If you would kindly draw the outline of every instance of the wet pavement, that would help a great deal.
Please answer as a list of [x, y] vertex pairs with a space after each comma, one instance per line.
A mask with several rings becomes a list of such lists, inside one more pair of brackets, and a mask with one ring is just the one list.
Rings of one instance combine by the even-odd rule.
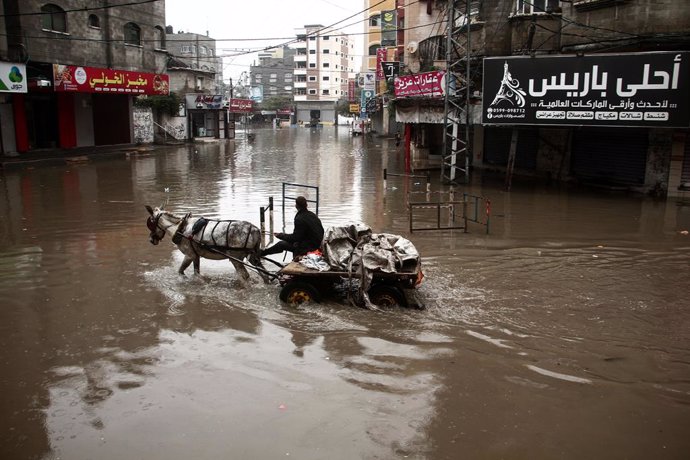
[[[243, 139], [98, 156], [61, 164], [34, 162], [0, 171], [0, 449], [2, 458], [141, 459], [235, 458], [380, 459], [688, 458], [690, 416], [690, 202], [660, 201], [603, 191], [575, 190], [514, 179], [512, 191], [504, 192], [500, 178], [478, 177], [460, 190], [491, 199], [492, 215], [489, 235], [478, 224], [462, 230], [408, 233], [407, 193], [424, 191], [423, 180], [392, 177], [383, 189], [382, 168], [401, 173], [404, 162], [392, 139], [349, 137], [346, 129], [262, 129], [251, 144]], [[144, 205], [167, 203], [170, 210], [259, 222], [259, 208], [274, 197], [276, 231], [282, 231], [282, 182], [319, 186], [319, 214], [326, 226], [362, 220], [378, 231], [401, 234], [411, 239], [422, 255], [426, 277], [418, 293], [428, 308], [367, 311], [334, 299], [293, 308], [278, 301], [279, 286], [263, 284], [255, 273], [245, 287], [229, 263], [201, 260], [202, 277], [176, 275], [182, 256], [166, 238], [158, 247], [149, 244]], [[418, 223], [434, 225], [435, 211], [421, 211]], [[287, 231], [291, 230], [292, 204], [287, 203]], [[448, 191], [433, 175], [431, 189]]]

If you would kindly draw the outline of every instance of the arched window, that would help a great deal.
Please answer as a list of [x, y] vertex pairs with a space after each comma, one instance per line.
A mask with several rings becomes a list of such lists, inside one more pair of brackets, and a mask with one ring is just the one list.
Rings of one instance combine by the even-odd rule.
[[374, 45], [370, 45], [369, 48], [368, 55], [371, 56], [376, 56], [378, 48], [380, 47], [380, 44], [372, 44]]
[[164, 28], [160, 26], [156, 26], [155, 29], [156, 29], [157, 39], [156, 47], [161, 50], [165, 50], [166, 48], [166, 32]]
[[136, 45], [141, 45], [141, 30], [139, 26], [131, 22], [124, 25], [124, 40], [125, 44]]
[[47, 4], [41, 7], [41, 13], [42, 29], [60, 32], [67, 32], [66, 21], [66, 12], [60, 7], [53, 4]]
[[88, 18], [88, 23], [89, 27], [98, 28], [100, 28], [100, 20], [98, 16], [94, 14], [90, 14]]

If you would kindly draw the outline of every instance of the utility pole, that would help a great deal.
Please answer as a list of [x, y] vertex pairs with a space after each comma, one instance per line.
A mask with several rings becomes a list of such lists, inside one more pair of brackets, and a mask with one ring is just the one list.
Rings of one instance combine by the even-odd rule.
[[447, 0], [446, 13], [447, 26], [446, 47], [446, 72], [444, 110], [444, 135], [441, 170], [441, 182], [455, 184], [461, 180], [465, 183], [469, 183], [470, 140], [469, 115], [470, 89], [471, 84], [470, 69], [471, 46], [470, 36], [471, 0]]

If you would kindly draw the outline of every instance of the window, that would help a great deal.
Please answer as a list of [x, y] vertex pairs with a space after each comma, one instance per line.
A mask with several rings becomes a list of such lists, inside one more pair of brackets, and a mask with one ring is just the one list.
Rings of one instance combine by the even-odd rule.
[[316, 63], [309, 63], [309, 68], [316, 68]]
[[297, 75], [297, 82], [307, 82], [306, 75]]
[[204, 80], [203, 77], [199, 76], [197, 76], [196, 79], [196, 90], [200, 90], [202, 88]]
[[330, 77], [328, 76], [323, 76], [322, 79], [324, 81], [329, 81], [330, 79]]
[[309, 40], [313, 41], [316, 40], [316, 36], [311, 36], [310, 35]]
[[326, 89], [325, 89], [323, 90], [322, 91], [322, 95], [328, 95], [330, 94], [330, 90]]
[[291, 73], [285, 73], [284, 76], [284, 80], [292, 80], [293, 76]]
[[299, 95], [306, 95], [307, 93], [305, 88], [297, 88], [296, 90], [296, 94]]
[[88, 18], [88, 26], [94, 28], [100, 28], [100, 20], [98, 16], [94, 14], [90, 14]]
[[559, 4], [559, 0], [516, 0], [516, 14], [529, 14], [544, 13], [553, 11], [558, 9]]
[[156, 48], [161, 50], [165, 50], [166, 48], [166, 34], [164, 28], [160, 26], [155, 26], [157, 39], [156, 45]]
[[323, 63], [323, 68], [329, 68], [330, 66], [331, 65], [327, 62]]
[[307, 53], [305, 48], [301, 48], [297, 49], [297, 55], [306, 55]]
[[309, 91], [308, 91], [310, 95], [315, 95], [316, 93], [316, 89], [309, 89]]
[[193, 45], [181, 45], [181, 53], [184, 54], [194, 54], [194, 49]]
[[376, 15], [374, 15], [369, 18], [369, 23], [370, 27], [378, 27], [380, 24], [380, 15], [378, 14]]
[[199, 48], [200, 55], [205, 56], [208, 54], [208, 50], [206, 46], [200, 45]]
[[325, 54], [329, 54], [330, 50], [329, 52], [329, 49], [323, 49], [322, 53]]
[[277, 73], [271, 73], [270, 76], [271, 79], [276, 79], [277, 77]]
[[316, 81], [316, 76], [309, 76], [309, 81], [314, 82], [312, 81]]
[[41, 7], [41, 13], [42, 28], [46, 30], [61, 32], [65, 33], [67, 32], [66, 21], [66, 14], [64, 10], [58, 6], [53, 4], [47, 4]]
[[138, 25], [130, 22], [130, 23], [125, 24], [124, 29], [124, 40], [125, 44], [136, 45], [141, 46], [141, 31]]
[[381, 46], [378, 44], [374, 44], [369, 47], [368, 54], [370, 56], [376, 56], [377, 52], [377, 49]]
[[328, 40], [331, 38], [328, 36], [323, 36], [323, 38], [322, 36], [323, 40]]
[[284, 90], [286, 91], [290, 91], [292, 90], [292, 86], [284, 86]]
[[316, 54], [316, 50], [315, 49], [311, 49], [310, 51], [309, 49], [309, 54]]
[[306, 69], [307, 65], [306, 66], [306, 62], [297, 62], [296, 64], [296, 68], [299, 69]]

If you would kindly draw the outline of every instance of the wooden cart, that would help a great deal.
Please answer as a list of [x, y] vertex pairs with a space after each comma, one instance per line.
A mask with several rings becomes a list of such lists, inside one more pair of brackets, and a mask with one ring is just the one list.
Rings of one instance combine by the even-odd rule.
[[[352, 279], [360, 279], [360, 273], [349, 273], [345, 271], [321, 271], [308, 268], [298, 262], [292, 261], [278, 272], [278, 279], [282, 288], [280, 294], [280, 300], [290, 304], [298, 304], [309, 301], [319, 302], [322, 298], [334, 292], [337, 285], [346, 283]], [[420, 284], [423, 277], [420, 264], [412, 268], [405, 268], [394, 273], [389, 273], [377, 270], [373, 272], [373, 277], [368, 293], [371, 303], [381, 307], [398, 306], [420, 308], [424, 308], [414, 294], [415, 288]]]

